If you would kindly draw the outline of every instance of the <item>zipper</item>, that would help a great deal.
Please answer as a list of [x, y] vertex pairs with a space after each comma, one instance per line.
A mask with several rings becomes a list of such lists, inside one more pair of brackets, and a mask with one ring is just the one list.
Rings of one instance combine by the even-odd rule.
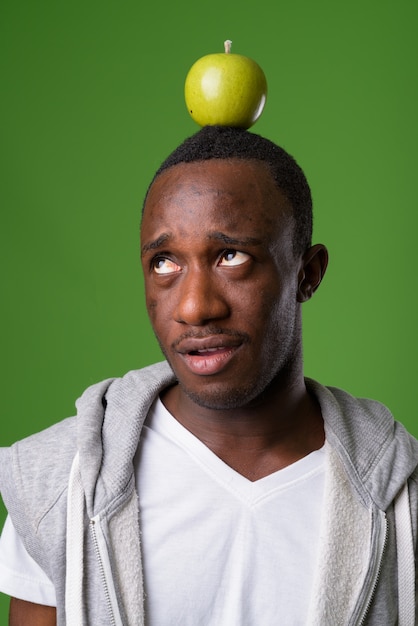
[[382, 569], [382, 562], [386, 550], [388, 539], [388, 521], [385, 513], [383, 513], [383, 518], [382, 522], [383, 530], [378, 539], [378, 551], [379, 549], [378, 557], [373, 570], [372, 584], [363, 603], [364, 608], [357, 626], [364, 626], [370, 608], [378, 585]]
[[123, 626], [118, 609], [116, 614], [114, 607], [117, 607], [117, 602], [115, 590], [112, 581], [112, 579], [105, 541], [101, 528], [99, 518], [98, 517], [90, 519], [90, 528], [93, 544], [99, 567], [100, 576], [105, 596], [105, 600], [111, 626]]

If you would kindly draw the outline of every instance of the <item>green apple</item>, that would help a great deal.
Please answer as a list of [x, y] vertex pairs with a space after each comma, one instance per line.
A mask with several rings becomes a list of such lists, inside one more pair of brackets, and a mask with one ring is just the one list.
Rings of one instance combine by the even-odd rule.
[[253, 125], [261, 114], [266, 100], [267, 92], [267, 82], [263, 71], [257, 63], [248, 57], [230, 52], [231, 43], [228, 39], [225, 43], [225, 52], [206, 55], [195, 62], [187, 74], [185, 85], [185, 98], [187, 108], [191, 116], [200, 126], [211, 125], [216, 125], [240, 127], [246, 129]]

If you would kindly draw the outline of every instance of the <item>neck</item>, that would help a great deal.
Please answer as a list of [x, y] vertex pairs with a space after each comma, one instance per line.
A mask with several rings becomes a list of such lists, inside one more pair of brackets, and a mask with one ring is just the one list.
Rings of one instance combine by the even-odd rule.
[[318, 403], [307, 391], [302, 375], [289, 377], [277, 377], [262, 394], [246, 406], [229, 409], [215, 409], [199, 406], [184, 393], [179, 385], [170, 388], [162, 397], [163, 403], [176, 419], [226, 463], [250, 480], [257, 480], [296, 461], [322, 446], [324, 441], [323, 421]]

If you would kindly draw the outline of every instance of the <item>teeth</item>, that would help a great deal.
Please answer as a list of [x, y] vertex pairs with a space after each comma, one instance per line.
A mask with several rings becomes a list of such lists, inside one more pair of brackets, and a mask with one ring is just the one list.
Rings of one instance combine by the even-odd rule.
[[205, 349], [199, 350], [196, 352], [201, 353], [214, 352], [220, 349], [218, 348], [209, 348]]
[[203, 356], [210, 353], [215, 353], [221, 351], [225, 351], [223, 350], [227, 349], [221, 346], [216, 346], [218, 347], [207, 348], [195, 350], [191, 350], [188, 354], [193, 355], [191, 356], [196, 355]]

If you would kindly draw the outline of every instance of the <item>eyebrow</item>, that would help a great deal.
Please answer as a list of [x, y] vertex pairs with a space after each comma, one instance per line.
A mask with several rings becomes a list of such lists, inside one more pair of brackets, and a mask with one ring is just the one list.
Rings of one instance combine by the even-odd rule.
[[254, 237], [234, 238], [229, 236], [224, 233], [216, 231], [214, 231], [208, 234], [207, 238], [216, 240], [221, 241], [226, 244], [238, 246], [241, 245], [260, 245], [263, 243], [261, 240]]
[[170, 234], [168, 233], [163, 233], [156, 239], [150, 242], [144, 244], [141, 249], [141, 253], [144, 254], [149, 251], [151, 251], [159, 248], [166, 243], [166, 241], [170, 239]]
[[[239, 246], [254, 245], [261, 245], [263, 242], [259, 239], [253, 237], [235, 238], [218, 231], [208, 232], [207, 239], [211, 240], [220, 241], [227, 245]], [[159, 237], [154, 240], [144, 244], [141, 249], [141, 254], [143, 255], [148, 252], [155, 250], [163, 246], [167, 241], [171, 239], [171, 235], [168, 233], [162, 233]]]

